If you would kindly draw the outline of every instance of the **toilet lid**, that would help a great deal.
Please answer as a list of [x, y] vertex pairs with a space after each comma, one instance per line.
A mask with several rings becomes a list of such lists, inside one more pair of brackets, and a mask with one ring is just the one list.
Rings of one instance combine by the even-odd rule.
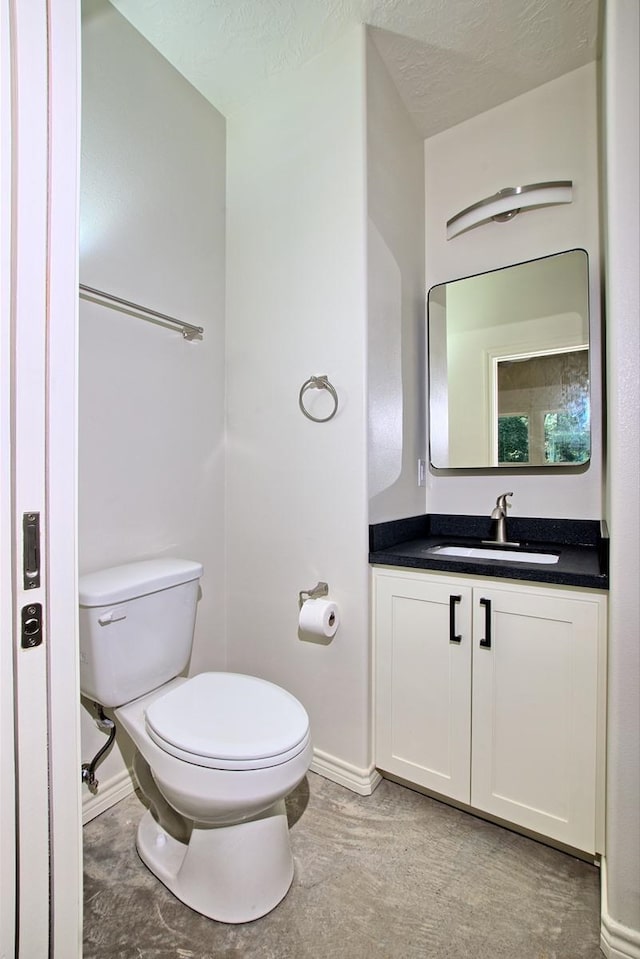
[[279, 764], [298, 754], [305, 746], [309, 736], [309, 722], [307, 713], [297, 699], [280, 687], [256, 677], [230, 673], [208, 672], [193, 677], [151, 703], [145, 713], [147, 730], [151, 738], [165, 751], [195, 764], [224, 769], [260, 768]]

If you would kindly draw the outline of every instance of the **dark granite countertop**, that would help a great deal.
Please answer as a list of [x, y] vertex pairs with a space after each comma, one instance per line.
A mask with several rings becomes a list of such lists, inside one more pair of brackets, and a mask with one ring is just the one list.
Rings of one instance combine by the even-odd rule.
[[[503, 578], [597, 589], [609, 589], [609, 541], [605, 522], [594, 520], [548, 519], [508, 517], [508, 536], [510, 541], [518, 543], [520, 550], [558, 554], [558, 562], [553, 564], [507, 561], [488, 558], [459, 558], [427, 552], [432, 546], [443, 545], [478, 546], [490, 538], [491, 525], [489, 516], [468, 516], [453, 514], [427, 514], [404, 519], [371, 525], [369, 529], [370, 564], [426, 569], [453, 573]], [[509, 546], [496, 544], [496, 548], [515, 549]]]

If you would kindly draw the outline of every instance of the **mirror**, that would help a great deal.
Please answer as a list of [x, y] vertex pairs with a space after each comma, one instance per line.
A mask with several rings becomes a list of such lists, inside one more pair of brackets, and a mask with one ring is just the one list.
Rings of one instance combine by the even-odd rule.
[[586, 251], [577, 249], [434, 286], [428, 296], [430, 462], [435, 469], [545, 467], [553, 468], [582, 465], [590, 460], [588, 257]]

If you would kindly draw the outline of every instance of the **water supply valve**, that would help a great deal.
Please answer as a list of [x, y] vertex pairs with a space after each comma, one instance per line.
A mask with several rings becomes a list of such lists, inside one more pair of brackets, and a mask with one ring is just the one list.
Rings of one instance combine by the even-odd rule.
[[107, 741], [94, 757], [90, 763], [83, 763], [81, 767], [81, 782], [87, 785], [91, 793], [95, 795], [98, 791], [99, 783], [95, 775], [95, 770], [99, 762], [103, 756], [110, 748], [116, 736], [116, 729], [115, 722], [105, 715], [102, 705], [98, 703], [94, 703], [97, 710], [96, 724], [103, 730], [108, 731], [109, 735]]

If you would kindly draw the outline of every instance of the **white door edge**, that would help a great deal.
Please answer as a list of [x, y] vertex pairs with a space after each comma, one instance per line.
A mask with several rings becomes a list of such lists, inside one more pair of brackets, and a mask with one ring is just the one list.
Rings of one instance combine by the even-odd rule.
[[53, 855], [51, 865], [52, 910], [50, 950], [54, 959], [74, 959], [82, 954], [82, 829], [77, 574], [77, 474], [78, 316], [78, 255], [80, 126], [80, 3], [67, 0], [48, 0], [49, 114], [49, 206], [47, 378], [46, 458], [47, 478], [48, 550], [47, 560], [49, 647], [49, 786], [51, 802], [50, 824]]

